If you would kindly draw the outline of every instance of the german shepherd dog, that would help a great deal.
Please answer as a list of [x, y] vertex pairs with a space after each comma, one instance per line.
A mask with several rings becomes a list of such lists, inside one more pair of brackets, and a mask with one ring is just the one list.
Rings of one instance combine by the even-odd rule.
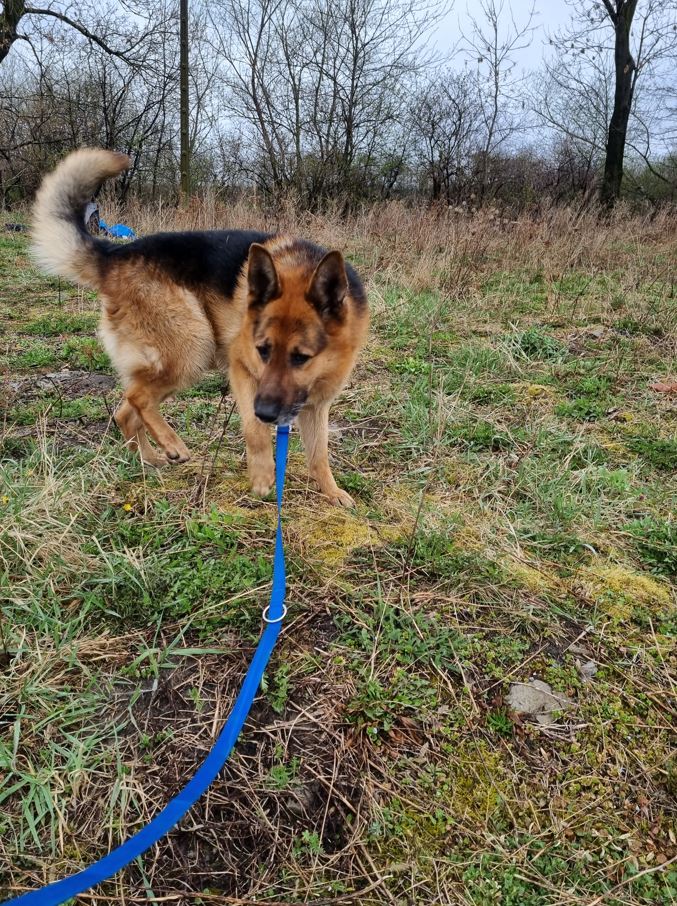
[[231, 389], [239, 409], [246, 443], [248, 471], [254, 493], [266, 496], [275, 481], [270, 426], [290, 424], [297, 416], [311, 476], [334, 505], [353, 506], [351, 497], [337, 486], [328, 462], [328, 414], [331, 403], [348, 379], [368, 329], [368, 311], [365, 293], [357, 275], [338, 250], [329, 252], [309, 242], [288, 236], [237, 230], [157, 233], [123, 245], [92, 237], [84, 227], [84, 207], [105, 179], [118, 175], [131, 165], [127, 155], [98, 149], [82, 149], [69, 154], [43, 182], [33, 207], [32, 250], [42, 270], [91, 286], [99, 292], [103, 306], [99, 334], [124, 386], [124, 397], [114, 416], [128, 447], [139, 452], [145, 462], [155, 466], [186, 461], [190, 452], [160, 413], [160, 404], [177, 390], [189, 386], [211, 367], [228, 372]]

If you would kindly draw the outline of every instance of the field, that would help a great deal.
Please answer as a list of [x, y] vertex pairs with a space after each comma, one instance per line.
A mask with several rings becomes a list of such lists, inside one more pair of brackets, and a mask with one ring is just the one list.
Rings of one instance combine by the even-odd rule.
[[[143, 231], [162, 226], [282, 226], [344, 250], [367, 280], [374, 330], [352, 381], [334, 408], [331, 448], [337, 481], [358, 501], [355, 512], [326, 506], [307, 478], [297, 436], [293, 437], [284, 511], [290, 609], [285, 631], [235, 753], [210, 792], [167, 839], [84, 902], [190, 904], [458, 904], [462, 906], [580, 906], [677, 903], [675, 712], [677, 529], [677, 223], [670, 213], [644, 219], [620, 213], [608, 223], [564, 209], [507, 221], [495, 213], [415, 212], [393, 204], [347, 218], [297, 218], [290, 210], [274, 221], [241, 205], [224, 211], [205, 201], [183, 215], [132, 208], [125, 221]], [[147, 470], [124, 448], [111, 419], [120, 391], [95, 335], [98, 302], [89, 291], [38, 274], [29, 260], [25, 234], [2, 231], [0, 235], [0, 892], [13, 895], [84, 867], [146, 823], [182, 785], [208, 750], [229, 710], [259, 633], [271, 578], [275, 507], [248, 493], [238, 419], [221, 378], [215, 374], [167, 405], [167, 413], [195, 455], [187, 465]], [[518, 695], [538, 692], [547, 704], [520, 710]]]

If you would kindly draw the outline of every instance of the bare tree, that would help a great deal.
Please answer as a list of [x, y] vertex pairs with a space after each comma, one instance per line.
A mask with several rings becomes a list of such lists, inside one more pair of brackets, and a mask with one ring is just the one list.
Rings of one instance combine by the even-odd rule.
[[[117, 57], [132, 65], [138, 64], [137, 51], [152, 31], [153, 26], [149, 25], [146, 30], [137, 31], [131, 39], [129, 30], [125, 35], [116, 36], [122, 38], [118, 46], [104, 37], [98, 27], [105, 17], [97, 17], [100, 21], [89, 22], [80, 17], [74, 18], [61, 8], [58, 3], [49, 2], [43, 6], [26, 5], [25, 0], [5, 0], [0, 5], [0, 63], [5, 59], [14, 43], [18, 40], [30, 43], [32, 28], [36, 19], [44, 21], [55, 21], [71, 28], [109, 55]], [[19, 31], [19, 27], [25, 24], [29, 26], [23, 31]]]
[[[125, 150], [133, 155], [134, 165], [115, 186], [122, 198], [133, 183], [152, 181], [154, 192], [160, 179], [170, 175], [172, 190], [175, 179], [175, 160], [177, 65], [176, 17], [171, 0], [144, 0], [143, 12], [154, 21], [153, 35], [135, 50], [138, 64], [131, 68], [127, 62], [82, 38], [78, 41], [63, 41], [51, 30], [32, 29], [29, 43], [22, 43], [0, 69], [0, 158], [5, 204], [32, 192], [42, 173], [52, 165], [57, 157], [81, 144], [96, 144]], [[111, 17], [98, 25], [99, 34], [108, 37], [107, 27], [119, 35], [124, 24]]]
[[535, 110], [544, 126], [565, 137], [571, 146], [586, 147], [595, 158], [603, 160], [608, 126], [613, 100], [611, 92], [611, 70], [605, 58], [595, 54], [593, 58], [581, 61], [576, 58], [563, 67], [559, 58], [547, 64], [543, 73], [535, 74], [536, 89], [532, 101]]
[[250, 127], [254, 150], [249, 170], [265, 192], [294, 191], [307, 203], [315, 204], [325, 197], [359, 194], [386, 150], [391, 163], [390, 174], [397, 172], [407, 79], [428, 62], [421, 41], [442, 10], [436, 0], [334, 0], [220, 0], [209, 5], [213, 42], [223, 60], [222, 79], [232, 112], [242, 125]]
[[415, 142], [417, 164], [422, 167], [424, 176], [430, 185], [430, 196], [433, 201], [444, 200], [448, 205], [459, 201], [469, 183], [472, 157], [482, 140], [483, 113], [479, 100], [474, 74], [467, 71], [461, 73], [451, 72], [435, 73], [428, 83], [419, 90], [414, 99], [411, 114], [411, 127]]
[[182, 203], [187, 205], [190, 195], [191, 188], [190, 167], [190, 135], [189, 50], [189, 21], [188, 0], [180, 0], [180, 159], [181, 191]]
[[[677, 0], [575, 0], [571, 24], [555, 34], [552, 41], [557, 51], [557, 59], [549, 67], [550, 78], [571, 95], [578, 96], [580, 102], [593, 100], [587, 109], [597, 119], [601, 105], [597, 100], [605, 97], [608, 107], [605, 124], [604, 163], [600, 192], [601, 201], [608, 207], [613, 206], [620, 196], [624, 172], [624, 161], [628, 147], [651, 167], [651, 139], [656, 136], [655, 128], [658, 96], [670, 85], [674, 97], [674, 67], [677, 62]], [[569, 125], [549, 107], [548, 113], [563, 131], [574, 134]], [[640, 98], [640, 78], [644, 93]]]
[[517, 54], [531, 43], [535, 10], [533, 4], [523, 22], [517, 22], [510, 3], [505, 0], [479, 0], [479, 15], [470, 15], [471, 31], [463, 37], [461, 48], [469, 60], [476, 63], [477, 75], [476, 85], [484, 124], [484, 136], [480, 154], [481, 175], [479, 188], [481, 201], [487, 197], [491, 175], [491, 157], [501, 149], [521, 126], [521, 92], [524, 78], [517, 72]]

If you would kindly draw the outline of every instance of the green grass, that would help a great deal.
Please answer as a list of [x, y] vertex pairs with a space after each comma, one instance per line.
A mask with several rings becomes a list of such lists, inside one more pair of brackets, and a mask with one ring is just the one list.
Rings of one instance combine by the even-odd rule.
[[642, 457], [651, 466], [659, 470], [674, 473], [677, 469], [677, 440], [652, 437], [637, 436], [629, 438], [626, 442], [628, 449]]
[[93, 333], [98, 323], [98, 316], [90, 314], [71, 314], [58, 312], [53, 314], [48, 314], [30, 321], [23, 326], [21, 333], [38, 336], [58, 336], [66, 334]]
[[37, 368], [44, 368], [58, 364], [60, 358], [56, 349], [48, 344], [40, 342], [24, 341], [17, 340], [13, 345], [13, 352], [6, 357], [6, 363], [10, 368], [18, 370]]
[[677, 525], [672, 521], [662, 520], [649, 517], [644, 519], [631, 522], [628, 527], [635, 540], [640, 557], [646, 567], [652, 571], [669, 576], [677, 577]]
[[75, 335], [66, 339], [63, 337], [50, 343], [39, 340], [35, 341], [24, 338], [18, 338], [12, 343], [12, 352], [0, 357], [0, 367], [17, 372], [51, 369], [55, 370], [68, 364], [71, 368], [92, 371], [111, 372], [110, 363], [106, 354], [97, 339], [93, 337]]
[[43, 394], [38, 401], [18, 405], [12, 409], [12, 421], [18, 426], [33, 425], [43, 417], [66, 420], [83, 419], [93, 420], [107, 418], [108, 413], [102, 398], [86, 396], [70, 400], [52, 394]]
[[111, 370], [109, 358], [98, 341], [94, 338], [77, 336], [71, 338], [64, 344], [60, 357], [72, 367], [84, 369], [90, 371], [100, 371], [107, 372]]
[[546, 331], [533, 325], [526, 330], [507, 335], [505, 339], [505, 346], [515, 358], [533, 361], [560, 362], [567, 356], [567, 350], [565, 344]]
[[[103, 904], [193, 896], [196, 902], [325, 902], [346, 895], [363, 904], [467, 903], [473, 906], [666, 906], [677, 901], [674, 831], [674, 708], [677, 469], [675, 406], [649, 386], [674, 374], [674, 297], [653, 269], [675, 255], [674, 236], [621, 251], [613, 244], [560, 259], [508, 243], [452, 256], [441, 243], [426, 274], [420, 256], [355, 242], [358, 259], [393, 261], [367, 273], [373, 306], [373, 334], [349, 386], [332, 410], [331, 452], [338, 482], [358, 500], [355, 513], [331, 510], [308, 480], [297, 436], [293, 436], [284, 510], [289, 616], [250, 719], [226, 770], [172, 838], [97, 892]], [[9, 895], [85, 866], [158, 812], [205, 756], [233, 701], [255, 645], [270, 587], [276, 508], [248, 493], [239, 428], [223, 379], [211, 374], [163, 407], [194, 455], [185, 466], [148, 471], [123, 446], [109, 417], [121, 393], [95, 335], [97, 304], [91, 296], [37, 274], [26, 258], [25, 236], [0, 234], [0, 373], [4, 391], [0, 408], [0, 886]], [[575, 702], [549, 729], [508, 708], [510, 683], [541, 679]]]

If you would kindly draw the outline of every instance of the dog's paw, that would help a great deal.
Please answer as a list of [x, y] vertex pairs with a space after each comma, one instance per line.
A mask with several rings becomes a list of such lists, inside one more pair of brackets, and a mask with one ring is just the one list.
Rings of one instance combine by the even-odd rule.
[[337, 487], [336, 490], [326, 495], [332, 505], [347, 508], [355, 508], [356, 504], [353, 498], [345, 491]]
[[149, 451], [145, 451], [142, 456], [142, 460], [144, 464], [155, 468], [161, 468], [167, 465], [167, 460], [165, 456]]
[[272, 482], [269, 482], [261, 480], [258, 480], [252, 483], [252, 490], [255, 495], [262, 497], [267, 497], [271, 491], [272, 487]]
[[258, 471], [250, 477], [252, 492], [258, 496], [265, 497], [269, 494], [273, 486], [275, 478], [274, 467], [269, 468]]
[[184, 463], [190, 461], [190, 454], [184, 455], [175, 451], [167, 452], [165, 462], [169, 462], [169, 463], [174, 465]]
[[178, 464], [187, 462], [190, 458], [190, 453], [186, 446], [180, 441], [164, 448], [164, 452], [166, 457], [166, 461], [172, 464]]

